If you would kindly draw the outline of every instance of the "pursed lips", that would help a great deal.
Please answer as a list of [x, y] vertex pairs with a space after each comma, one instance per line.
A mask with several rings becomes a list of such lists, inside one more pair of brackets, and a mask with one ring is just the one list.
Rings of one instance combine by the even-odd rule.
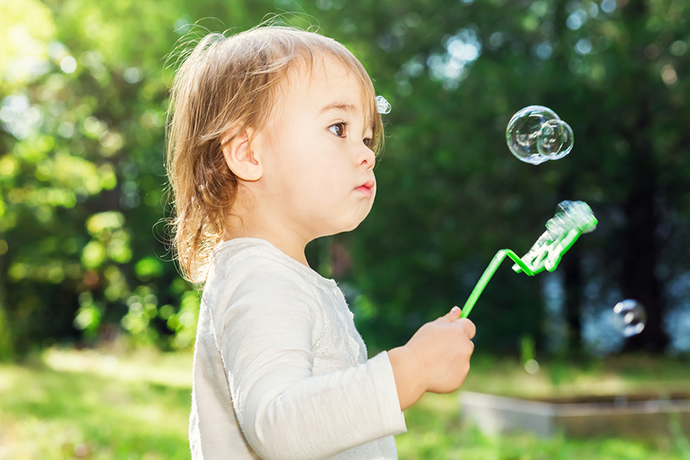
[[373, 187], [375, 186], [375, 181], [373, 180], [369, 180], [362, 185], [354, 189], [363, 193], [368, 196], [371, 196]]

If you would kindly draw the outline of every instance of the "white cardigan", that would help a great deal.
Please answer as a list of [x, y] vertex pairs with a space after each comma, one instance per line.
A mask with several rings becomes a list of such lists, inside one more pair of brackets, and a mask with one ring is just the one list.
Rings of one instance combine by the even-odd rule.
[[352, 315], [335, 281], [323, 278], [313, 270], [291, 258], [266, 241], [252, 238], [240, 238], [221, 243], [214, 251], [213, 265], [202, 297], [194, 356], [192, 403], [189, 432], [192, 460], [297, 459], [398, 459], [393, 436], [406, 430], [398, 399], [392, 368], [386, 351], [368, 360], [365, 346], [355, 327]]

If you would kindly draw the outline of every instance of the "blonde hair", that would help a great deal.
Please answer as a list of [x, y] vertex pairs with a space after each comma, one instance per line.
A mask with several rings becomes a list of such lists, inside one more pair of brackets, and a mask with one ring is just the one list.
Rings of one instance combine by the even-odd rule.
[[281, 84], [291, 70], [299, 65], [306, 65], [311, 69], [317, 59], [327, 55], [336, 58], [361, 81], [369, 118], [373, 126], [372, 150], [376, 153], [382, 148], [383, 134], [381, 118], [376, 109], [374, 86], [360, 62], [339, 42], [315, 33], [284, 26], [267, 25], [231, 36], [213, 32], [201, 39], [177, 71], [171, 93], [168, 130], [168, 149], [167, 168], [175, 214], [171, 221], [174, 243], [183, 276], [194, 283], [205, 282], [213, 248], [220, 242], [237, 193], [238, 179], [225, 163], [223, 145], [249, 128], [259, 131], [266, 125], [277, 103]]

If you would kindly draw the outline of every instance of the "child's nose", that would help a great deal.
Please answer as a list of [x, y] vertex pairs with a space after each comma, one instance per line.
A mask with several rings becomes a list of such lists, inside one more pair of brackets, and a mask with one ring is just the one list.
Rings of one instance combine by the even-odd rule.
[[368, 169], [373, 168], [375, 163], [375, 155], [373, 151], [365, 145], [361, 145], [363, 146], [358, 150], [357, 165], [360, 166], [364, 166]]

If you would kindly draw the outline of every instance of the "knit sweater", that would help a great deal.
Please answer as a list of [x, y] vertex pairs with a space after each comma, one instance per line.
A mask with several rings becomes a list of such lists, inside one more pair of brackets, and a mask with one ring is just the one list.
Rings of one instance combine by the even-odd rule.
[[291, 258], [266, 241], [252, 238], [239, 238], [219, 244], [214, 253], [211, 271], [202, 296], [194, 355], [193, 385], [189, 435], [193, 460], [296, 459], [397, 459], [393, 435], [406, 431], [404, 418], [400, 409], [392, 368], [386, 351], [368, 360], [366, 348], [353, 322], [353, 315], [335, 281], [324, 278], [308, 267]]

